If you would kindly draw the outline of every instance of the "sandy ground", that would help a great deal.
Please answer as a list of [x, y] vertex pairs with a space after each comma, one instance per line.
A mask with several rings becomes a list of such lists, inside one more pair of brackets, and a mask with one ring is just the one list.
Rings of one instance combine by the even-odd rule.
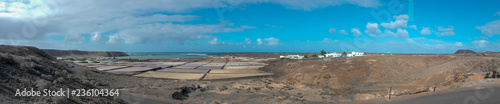
[[[82, 103], [88, 101], [106, 103], [181, 103], [190, 104], [194, 103], [211, 104], [231, 103], [246, 104], [303, 103], [309, 104], [320, 103], [441, 103], [437, 98], [448, 99], [452, 104], [458, 98], [470, 96], [475, 91], [467, 90], [459, 90], [466, 88], [487, 88], [479, 91], [490, 91], [487, 86], [493, 86], [499, 84], [497, 79], [500, 68], [500, 59], [495, 56], [430, 55], [408, 55], [380, 56], [369, 56], [349, 58], [327, 59], [311, 59], [297, 60], [281, 59], [265, 61], [267, 65], [258, 69], [240, 70], [244, 72], [261, 72], [272, 73], [272, 76], [214, 80], [205, 81], [191, 80], [196, 78], [188, 77], [184, 80], [173, 80], [166, 78], [150, 78], [142, 76], [138, 77], [132, 75], [116, 74], [74, 64], [57, 61], [50, 57], [33, 49], [34, 53], [15, 53], [19, 51], [6, 51], [0, 54], [2, 59], [1, 63], [2, 78], [0, 86], [0, 103], [32, 103], [36, 102], [57, 103]], [[12, 97], [12, 87], [30, 87], [41, 88], [46, 87], [45, 80], [56, 86], [66, 86], [78, 88], [120, 89], [121, 95], [117, 97], [92, 98], [88, 97], [74, 98], [67, 100], [63, 98], [20, 98]], [[270, 57], [277, 54], [272, 53], [271, 55], [251, 53], [250, 54], [239, 53], [235, 54], [250, 57]], [[170, 59], [170, 61], [183, 62], [202, 61], [206, 59]], [[497, 102], [491, 98], [481, 99], [478, 102]], [[389, 89], [391, 89], [393, 100], [389, 101], [385, 100], [389, 95]], [[160, 60], [139, 60], [145, 62], [157, 62]], [[217, 73], [234, 73], [234, 71], [223, 71]], [[29, 56], [29, 54], [38, 54], [38, 56]], [[207, 77], [226, 77], [224, 76], [212, 76]], [[224, 57], [232, 54], [223, 54]], [[71, 69], [67, 66], [76, 66]], [[492, 96], [499, 95], [493, 92]], [[30, 64], [17, 64], [19, 63], [32, 63]], [[11, 59], [9, 55], [14, 55]], [[499, 89], [494, 86], [494, 90]], [[180, 74], [171, 74], [175, 76]]]
[[[483, 73], [480, 75], [493, 71], [500, 66], [497, 62], [498, 58], [494, 57], [462, 56], [446, 55], [398, 55], [394, 56], [378, 56], [360, 57], [337, 60], [324, 60], [316, 59], [310, 60], [282, 60], [268, 61], [268, 65], [257, 70], [276, 74], [269, 77], [258, 77], [218, 80], [206, 81], [199, 81], [190, 79], [184, 80], [175, 80], [152, 78], [136, 77], [125, 75], [119, 75], [103, 72], [103, 75], [98, 74], [87, 76], [107, 85], [102, 87], [122, 89], [124, 94], [132, 96], [125, 97], [124, 101], [134, 102], [151, 103], [157, 102], [166, 103], [202, 103], [206, 104], [215, 103], [323, 103], [387, 103], [412, 102], [419, 103], [412, 100], [417, 98], [411, 96], [429, 96], [433, 95], [432, 88], [437, 85], [437, 91], [454, 91], [458, 89], [490, 84], [491, 82], [474, 79], [472, 74], [466, 73]], [[392, 87], [393, 93], [393, 100], [389, 102], [384, 101], [388, 96], [389, 87]], [[230, 71], [220, 70], [225, 73]], [[207, 78], [215, 77], [208, 75]], [[470, 94], [466, 92], [462, 95]], [[93, 70], [87, 68], [84, 70]]]
[[484, 104], [492, 104], [500, 101], [500, 99], [495, 98], [495, 96], [499, 96], [500, 92], [497, 91], [500, 90], [500, 84], [498, 79], [488, 79], [493, 81], [497, 84], [492, 85], [484, 86], [469, 87], [453, 89], [439, 89], [441, 90], [426, 93], [422, 93], [413, 95], [399, 96], [388, 99], [388, 97], [383, 98], [379, 98], [368, 100], [348, 102], [350, 104], [407, 104], [428, 104], [432, 103], [461, 104], [475, 103]]

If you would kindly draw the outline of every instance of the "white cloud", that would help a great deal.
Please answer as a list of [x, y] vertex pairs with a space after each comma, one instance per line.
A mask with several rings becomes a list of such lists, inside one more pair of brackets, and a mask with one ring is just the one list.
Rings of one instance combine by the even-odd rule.
[[68, 35], [70, 36], [66, 36], [64, 40], [69, 42], [76, 43], [83, 43], [85, 39], [85, 38], [80, 35]]
[[463, 47], [463, 46], [462, 42], [455, 42], [455, 46], [459, 47]]
[[211, 36], [203, 35], [209, 33], [226, 33], [236, 31], [243, 31], [243, 30], [252, 28], [254, 27], [243, 26], [235, 28], [226, 28], [224, 24], [214, 25], [185, 25], [168, 23], [162, 24], [157, 23], [155, 24], [146, 24], [137, 26], [134, 28], [129, 28], [118, 32], [118, 35], [124, 39], [126, 44], [132, 44], [152, 42], [159, 42], [163, 40], [169, 40], [181, 42], [185, 40], [193, 40], [211, 38]]
[[453, 32], [454, 28], [453, 26], [449, 26], [449, 28], [444, 28], [439, 26], [438, 29], [439, 32], [435, 33], [439, 35], [437, 36], [452, 36], [456, 34]]
[[38, 0], [30, 1], [20, 1], [8, 0], [6, 1], [0, 1], [0, 12], [0, 17], [12, 17], [19, 18], [34, 17], [38, 17], [44, 15], [50, 15], [51, 10], [44, 5], [47, 4], [49, 5], [54, 3], [55, 2], [50, 2]]
[[489, 41], [485, 40], [477, 40], [470, 42], [472, 43], [472, 47], [469, 48], [472, 49], [476, 51], [500, 51], [497, 49], [500, 49], [500, 43], [490, 43]]
[[[186, 15], [175, 15], [153, 14], [149, 16], [143, 14], [148, 14], [160, 12], [164, 12], [168, 14], [179, 13], [189, 13], [196, 10], [208, 8], [222, 9], [235, 8], [241, 4], [269, 2], [282, 5], [288, 8], [302, 10], [311, 10], [317, 8], [322, 8], [330, 6], [335, 6], [345, 4], [352, 4], [367, 7], [377, 7], [383, 5], [377, 0], [365, 0], [361, 1], [357, 0], [314, 1], [284, 0], [262, 0], [234, 1], [206, 0], [172, 0], [150, 1], [146, 2], [140, 1], [133, 1], [111, 0], [104, 1], [98, 0], [81, 0], [77, 1], [67, 0], [58, 0], [58, 2], [34, 0], [24, 2], [6, 1], [0, 2], [3, 7], [7, 8], [9, 12], [4, 12], [0, 13], [0, 17], [8, 17], [6, 18], [0, 18], [0, 28], [8, 30], [17, 30], [21, 29], [24, 23], [20, 21], [11, 21], [10, 19], [14, 18], [24, 20], [29, 20], [33, 18], [40, 19], [47, 19], [50, 21], [39, 28], [38, 35], [46, 35], [49, 33], [60, 34], [79, 34], [88, 33], [99, 30], [104, 33], [112, 31], [120, 31], [124, 29], [133, 28], [139, 25], [151, 23], [166, 22], [182, 22], [196, 20], [198, 16]], [[52, 6], [56, 5], [58, 9], [49, 8], [45, 5]], [[2, 31], [0, 34], [8, 33], [12, 31]], [[3, 27], [9, 27], [13, 29], [7, 29]], [[157, 38], [161, 40], [166, 38]], [[52, 17], [44, 17], [48, 15]], [[183, 34], [179, 32], [178, 34]], [[39, 36], [43, 38], [44, 36]]]
[[486, 48], [484, 47], [488, 46], [489, 42], [485, 40], [477, 40], [472, 42], [473, 46], [473, 48]]
[[336, 29], [334, 28], [330, 28], [328, 32], [331, 33], [337, 33]]
[[356, 28], [352, 28], [351, 31], [352, 34], [353, 32], [353, 35], [357, 36], [361, 35], [361, 31], [360, 33], [359, 29]]
[[413, 40], [423, 40], [427, 39], [423, 37], [420, 37], [416, 38], [410, 38]]
[[397, 29], [397, 32], [395, 33], [389, 30], [385, 30], [384, 33], [389, 36], [393, 36], [399, 38], [407, 38], [409, 36], [408, 32], [404, 29]]
[[340, 34], [347, 35], [348, 34], [346, 30], [340, 30], [340, 32], [339, 30]]
[[482, 37], [474, 37], [474, 39], [483, 40], [489, 39], [485, 36], [480, 36]]
[[420, 34], [424, 35], [428, 35], [432, 33], [431, 32], [429, 28], [431, 27], [422, 27], [422, 31], [421, 29]]
[[409, 25], [408, 27], [413, 29], [418, 30], [418, 29], [416, 25]]
[[[187, 40], [208, 39], [213, 37], [205, 34], [214, 33], [224, 33], [237, 31], [241, 31], [254, 28], [254, 27], [242, 25], [230, 25], [234, 24], [227, 21], [222, 21], [218, 24], [183, 24], [182, 22], [197, 20], [198, 16], [184, 14], [198, 9], [209, 8], [218, 8], [212, 4], [216, 1], [203, 0], [205, 1], [191, 0], [167, 0], [150, 2], [111, 0], [106, 1], [92, 0], [79, 1], [61, 0], [56, 3], [48, 1], [34, 0], [23, 2], [15, 2], [25, 6], [16, 7], [12, 7], [11, 14], [20, 15], [17, 17], [0, 14], [0, 28], [10, 31], [0, 31], [0, 38], [8, 37], [6, 35], [12, 32], [18, 35], [23, 35], [22, 30], [26, 25], [23, 21], [33, 22], [33, 26], [35, 30], [31, 30], [34, 36], [21, 38], [27, 40], [42, 40], [46, 39], [47, 35], [62, 35], [68, 37], [72, 37], [65, 34], [86, 34], [97, 31], [104, 33], [116, 32], [118, 37], [126, 43], [131, 44], [151, 42], [160, 42], [166, 40], [173, 40], [179, 42]], [[47, 6], [56, 6], [58, 7], [48, 8], [42, 4], [53, 4]], [[100, 37], [90, 38], [91, 42], [97, 42], [92, 40]], [[160, 11], [167, 14], [154, 14]], [[175, 15], [175, 13], [180, 13], [180, 15]]]
[[495, 20], [497, 21], [494, 21], [487, 23], [483, 26], [478, 26], [474, 28], [481, 30], [481, 33], [487, 35], [491, 37], [491, 36], [495, 35], [499, 35], [500, 33], [500, 20]]
[[278, 26], [267, 24], [265, 26], [276, 28], [283, 28], [280, 26]]
[[251, 44], [252, 40], [249, 38], [245, 38], [245, 42], [248, 44]]
[[334, 42], [338, 42], [338, 40], [332, 40], [328, 38], [324, 38], [322, 41], [322, 42], [327, 43]]
[[378, 28], [378, 24], [376, 23], [367, 23], [366, 28], [368, 29], [364, 31], [366, 33], [372, 35], [381, 33], [381, 32]]
[[266, 43], [266, 45], [273, 46], [278, 45], [282, 45], [282, 43], [280, 43], [280, 40], [276, 38], [272, 37], [263, 39]]
[[91, 41], [92, 42], [97, 43], [101, 43], [101, 34], [98, 32], [94, 32], [94, 33], [90, 35], [92, 35], [90, 39]]
[[442, 40], [432, 39], [427, 40], [434, 43], [443, 43], [443, 41]]
[[207, 42], [210, 44], [213, 45], [218, 45], [219, 43], [218, 39], [217, 38], [213, 38], [213, 40]]
[[441, 41], [441, 40], [428, 39], [428, 41], [432, 42], [431, 44], [421, 43], [415, 41], [414, 39], [406, 38], [406, 42], [400, 42], [389, 40], [388, 40], [383, 44], [376, 43], [370, 44], [371, 49], [367, 49], [367, 51], [376, 50], [382, 50], [387, 52], [391, 52], [412, 53], [452, 53], [459, 49], [463, 49], [464, 48], [463, 43], [461, 46], [461, 42], [449, 42], [451, 43]]
[[110, 44], [115, 44], [119, 43], [119, 39], [120, 39], [117, 34], [113, 34], [115, 35], [111, 35], [107, 36], [109, 37], [109, 40], [105, 43]]
[[398, 16], [393, 16], [393, 18], [397, 19], [394, 21], [389, 22], [391, 23], [381, 23], [381, 26], [385, 27], [383, 28], [396, 29], [404, 27], [407, 27], [407, 24], [409, 16], [407, 15], [400, 15]]
[[[0, 1], [0, 11], [10, 11], [0, 13], [0, 39], [8, 39], [11, 32], [17, 35], [23, 35], [21, 28], [26, 24], [22, 21], [40, 20], [48, 20], [44, 22], [39, 21], [34, 24], [37, 31], [32, 34], [35, 36], [24, 37], [23, 40], [45, 40], [48, 35], [59, 35], [67, 37], [74, 37], [66, 34], [86, 34], [97, 31], [104, 33], [117, 32], [105, 43], [125, 43], [129, 44], [154, 43], [160, 43], [166, 40], [180, 42], [189, 40], [210, 39], [214, 37], [206, 34], [219, 33], [225, 33], [249, 29], [253, 29], [254, 27], [231, 23], [227, 21], [223, 21], [217, 24], [187, 24], [181, 23], [200, 19], [198, 16], [190, 15], [193, 11], [210, 8], [214, 8], [221, 15], [225, 11], [230, 11], [238, 6], [246, 6], [242, 4], [263, 3], [271, 3], [280, 4], [289, 9], [302, 10], [312, 10], [318, 8], [348, 4], [358, 5], [364, 7], [377, 7], [383, 5], [377, 0], [341, 0], [329, 1], [325, 0], [315, 1], [287, 0], [232, 0], [228, 1], [222, 0], [164, 0], [143, 2], [145, 1], [101, 0], [59, 0], [56, 2], [40, 0], [31, 0], [20, 2], [8, 0], [6, 1]], [[100, 36], [94, 34], [90, 40], [92, 42], [99, 40]], [[47, 8], [47, 6], [56, 6], [57, 9]], [[159, 12], [163, 14], [154, 14]], [[280, 26], [271, 26], [275, 28]], [[70, 38], [65, 40], [72, 40]]]
[[300, 0], [255, 0], [257, 1], [261, 1], [265, 2], [268, 1], [273, 3], [280, 4], [290, 9], [300, 10], [311, 11], [312, 9], [329, 7], [330, 6], [335, 6], [345, 4], [351, 4], [358, 5], [364, 7], [377, 7], [383, 5], [377, 0], [306, 0], [308, 1]]
[[258, 45], [262, 45], [263, 43], [261, 38], [258, 38], [257, 41]]
[[358, 38], [359, 41], [364, 41], [364, 39], [362, 38]]

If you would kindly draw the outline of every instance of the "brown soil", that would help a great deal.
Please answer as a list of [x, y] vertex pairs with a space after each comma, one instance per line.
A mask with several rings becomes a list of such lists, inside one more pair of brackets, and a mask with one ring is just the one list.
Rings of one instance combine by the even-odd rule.
[[[408, 55], [400, 54], [392, 56], [368, 56], [340, 59], [316, 59], [294, 60], [287, 59], [268, 61], [265, 67], [258, 69], [260, 71], [274, 73], [273, 77], [259, 77], [223, 80], [204, 81], [190, 80], [175, 80], [139, 77], [110, 73], [57, 60], [52, 57], [33, 47], [0, 46], [0, 75], [0, 103], [113, 103], [126, 103], [148, 102], [171, 103], [202, 103], [206, 104], [229, 103], [249, 103], [253, 104], [270, 103], [344, 103], [356, 100], [366, 100], [387, 97], [388, 88], [392, 87], [395, 96], [408, 95], [432, 91], [432, 87], [438, 86], [437, 90], [466, 87], [489, 84], [481, 78], [499, 78], [500, 58], [491, 56], [436, 55]], [[14, 88], [59, 88], [61, 87], [74, 89], [79, 88], [89, 89], [94, 88], [119, 89], [124, 96], [116, 97], [73, 97], [69, 99], [54, 97], [12, 97]], [[236, 53], [227, 55], [238, 55], [252, 57], [274, 57], [281, 54]], [[177, 59], [181, 61], [203, 61], [203, 59]], [[156, 60], [141, 60], [145, 62], [151, 62]], [[71, 69], [67, 66], [76, 66]]]
[[[403, 95], [427, 92], [431, 88], [436, 86], [447, 87], [452, 84], [465, 82], [478, 79], [485, 78], [485, 73], [491, 73], [500, 69], [500, 58], [492, 57], [464, 56], [445, 55], [398, 55], [394, 56], [369, 56], [349, 58], [342, 60], [326, 60], [322, 59], [310, 60], [291, 60], [285, 59], [280, 61], [272, 62], [261, 70], [275, 73], [274, 78], [280, 82], [293, 85], [296, 84], [304, 84], [313, 85], [339, 92], [334, 94], [351, 97], [343, 100], [351, 100], [356, 99], [356, 94], [361, 94], [365, 93], [374, 95], [376, 97], [386, 97], [389, 87], [393, 87], [394, 93], [398, 95]], [[467, 73], [480, 73], [478, 74], [465, 74]]]

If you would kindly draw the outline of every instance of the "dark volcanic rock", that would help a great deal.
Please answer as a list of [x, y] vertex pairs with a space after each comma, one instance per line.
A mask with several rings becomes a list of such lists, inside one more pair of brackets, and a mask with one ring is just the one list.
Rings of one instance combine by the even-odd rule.
[[96, 89], [96, 86], [84, 83], [90, 81], [82, 76], [83, 71], [69, 68], [69, 64], [63, 61], [57, 60], [35, 47], [23, 46], [18, 46], [0, 45], [0, 104], [32, 103], [41, 103], [45, 104], [52, 103], [104, 103], [108, 104], [121, 103], [126, 103], [121, 100], [116, 100], [112, 97], [108, 97], [100, 96], [99, 98], [87, 96], [73, 97], [68, 98], [64, 97], [40, 96], [33, 97], [27, 96], [15, 96], [19, 90], [27, 89], [33, 89], [37, 91], [63, 89]]
[[477, 53], [471, 50], [465, 49], [459, 49], [461, 50], [457, 50], [454, 54], [475, 54]]

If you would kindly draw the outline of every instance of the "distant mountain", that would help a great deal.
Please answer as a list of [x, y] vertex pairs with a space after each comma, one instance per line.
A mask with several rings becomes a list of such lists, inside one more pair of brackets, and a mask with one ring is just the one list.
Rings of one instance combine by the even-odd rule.
[[46, 49], [42, 49], [44, 52], [51, 56], [58, 57], [68, 56], [83, 57], [95, 56], [106, 57], [116, 57], [123, 56], [127, 56], [129, 55], [124, 52], [110, 51], [89, 51], [71, 50], [62, 50]]
[[477, 53], [473, 51], [468, 49], [459, 49], [461, 50], [457, 50], [454, 54], [475, 54]]

